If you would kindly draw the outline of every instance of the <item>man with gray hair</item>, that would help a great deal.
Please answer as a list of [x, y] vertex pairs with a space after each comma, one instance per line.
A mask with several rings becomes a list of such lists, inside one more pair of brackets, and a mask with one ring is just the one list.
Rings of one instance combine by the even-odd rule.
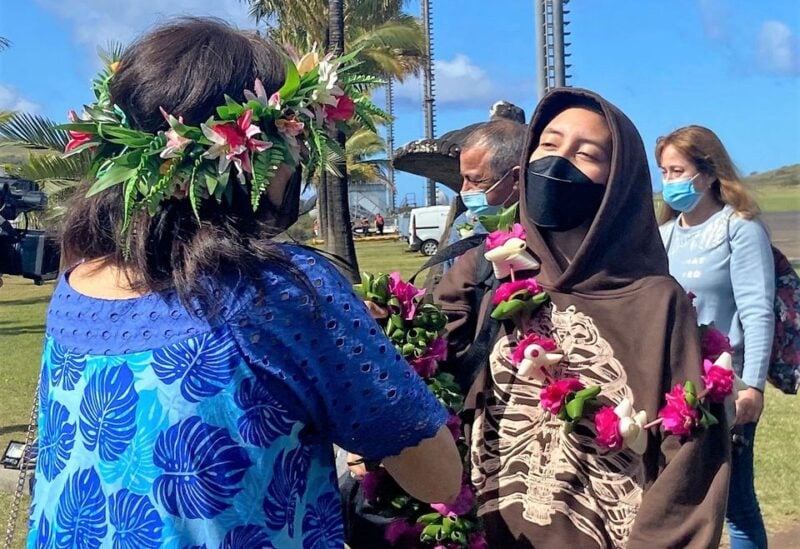
[[463, 237], [486, 232], [478, 220], [478, 216], [495, 214], [503, 207], [507, 207], [518, 201], [518, 185], [520, 170], [519, 165], [525, 138], [525, 125], [506, 118], [496, 118], [478, 128], [469, 135], [461, 147], [459, 159], [462, 182], [460, 197], [468, 211], [455, 219], [449, 242], [453, 243]]

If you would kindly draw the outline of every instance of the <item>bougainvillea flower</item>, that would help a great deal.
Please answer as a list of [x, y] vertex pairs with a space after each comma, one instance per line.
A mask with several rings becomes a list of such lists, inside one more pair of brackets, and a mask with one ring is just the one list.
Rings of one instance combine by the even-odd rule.
[[523, 280], [509, 281], [501, 284], [494, 293], [493, 300], [493, 304], [496, 305], [504, 301], [505, 301], [518, 292], [526, 291], [530, 296], [535, 295], [542, 291], [537, 281], [533, 278], [529, 278]]
[[391, 484], [391, 478], [388, 473], [384, 468], [379, 468], [375, 470], [367, 472], [364, 476], [361, 482], [361, 486], [365, 499], [370, 502], [375, 502], [384, 492]]
[[450, 431], [456, 441], [460, 439], [461, 435], [461, 426], [462, 422], [458, 415], [451, 412], [447, 420], [446, 425]]
[[515, 223], [510, 231], [496, 230], [488, 234], [485, 243], [485, 249], [488, 251], [496, 248], [504, 244], [509, 240], [513, 238], [525, 240], [526, 236], [526, 232], [521, 224]]
[[472, 489], [469, 484], [464, 484], [455, 500], [451, 504], [443, 503], [432, 503], [431, 507], [442, 515], [451, 518], [455, 518], [470, 512], [475, 502], [475, 497]]
[[416, 298], [423, 296], [425, 293], [425, 289], [420, 289], [409, 283], [402, 280], [399, 272], [390, 273], [388, 286], [390, 294], [397, 298], [400, 303], [400, 313], [404, 320], [413, 320], [416, 310]]
[[[94, 135], [90, 133], [69, 130], [68, 134], [70, 138], [65, 148], [65, 152], [68, 152], [84, 144], [93, 141]], [[73, 123], [78, 123], [83, 122], [78, 117], [76, 112], [73, 109], [68, 112], [69, 121]]]
[[667, 403], [659, 412], [659, 417], [663, 419], [662, 424], [665, 431], [678, 436], [688, 436], [697, 425], [700, 417], [700, 413], [696, 407], [692, 406], [687, 402], [685, 389], [683, 385], [677, 384], [670, 392], [665, 395]]
[[423, 523], [409, 523], [402, 519], [398, 519], [390, 523], [386, 528], [384, 532], [384, 537], [392, 546], [407, 547], [415, 547], [419, 546], [420, 540], [420, 536], [424, 528]]
[[565, 403], [567, 396], [584, 388], [583, 383], [576, 378], [566, 378], [551, 382], [541, 391], [540, 398], [540, 405], [554, 415], [558, 414]]
[[424, 354], [422, 356], [411, 359], [410, 363], [419, 376], [425, 378], [431, 377], [436, 374], [438, 367], [438, 362], [446, 358], [447, 350], [447, 344], [445, 339], [440, 337], [430, 343]]

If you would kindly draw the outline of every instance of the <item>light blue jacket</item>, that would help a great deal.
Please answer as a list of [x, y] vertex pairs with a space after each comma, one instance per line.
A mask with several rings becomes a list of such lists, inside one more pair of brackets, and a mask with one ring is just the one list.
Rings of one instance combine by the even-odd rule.
[[714, 323], [715, 327], [728, 335], [734, 351], [734, 367], [747, 385], [763, 390], [765, 384], [774, 334], [774, 311], [775, 281], [774, 264], [769, 236], [761, 221], [744, 219], [735, 214], [731, 206], [727, 206], [701, 224], [693, 227], [682, 227], [674, 220], [661, 226], [661, 235], [668, 253], [670, 273], [685, 289], [696, 296], [695, 303], [699, 322], [705, 324]]

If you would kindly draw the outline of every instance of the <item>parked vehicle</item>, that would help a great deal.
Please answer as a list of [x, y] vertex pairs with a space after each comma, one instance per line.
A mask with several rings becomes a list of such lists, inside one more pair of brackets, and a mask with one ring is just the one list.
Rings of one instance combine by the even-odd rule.
[[443, 237], [450, 208], [447, 204], [446, 205], [430, 206], [412, 209], [410, 213], [408, 242], [412, 251], [420, 251], [423, 255], [432, 256], [437, 252], [439, 244]]
[[407, 240], [409, 236], [410, 216], [410, 212], [403, 212], [405, 213], [398, 214], [396, 218], [396, 231], [402, 240]]

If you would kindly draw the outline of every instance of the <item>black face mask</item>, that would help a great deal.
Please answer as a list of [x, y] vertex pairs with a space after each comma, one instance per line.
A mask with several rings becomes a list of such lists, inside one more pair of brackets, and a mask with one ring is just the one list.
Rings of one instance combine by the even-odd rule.
[[594, 183], [582, 172], [565, 158], [557, 156], [548, 156], [536, 160], [528, 164], [525, 194], [527, 214], [533, 223], [539, 227], [556, 231], [565, 231], [576, 228], [596, 215], [605, 191], [605, 185]]

